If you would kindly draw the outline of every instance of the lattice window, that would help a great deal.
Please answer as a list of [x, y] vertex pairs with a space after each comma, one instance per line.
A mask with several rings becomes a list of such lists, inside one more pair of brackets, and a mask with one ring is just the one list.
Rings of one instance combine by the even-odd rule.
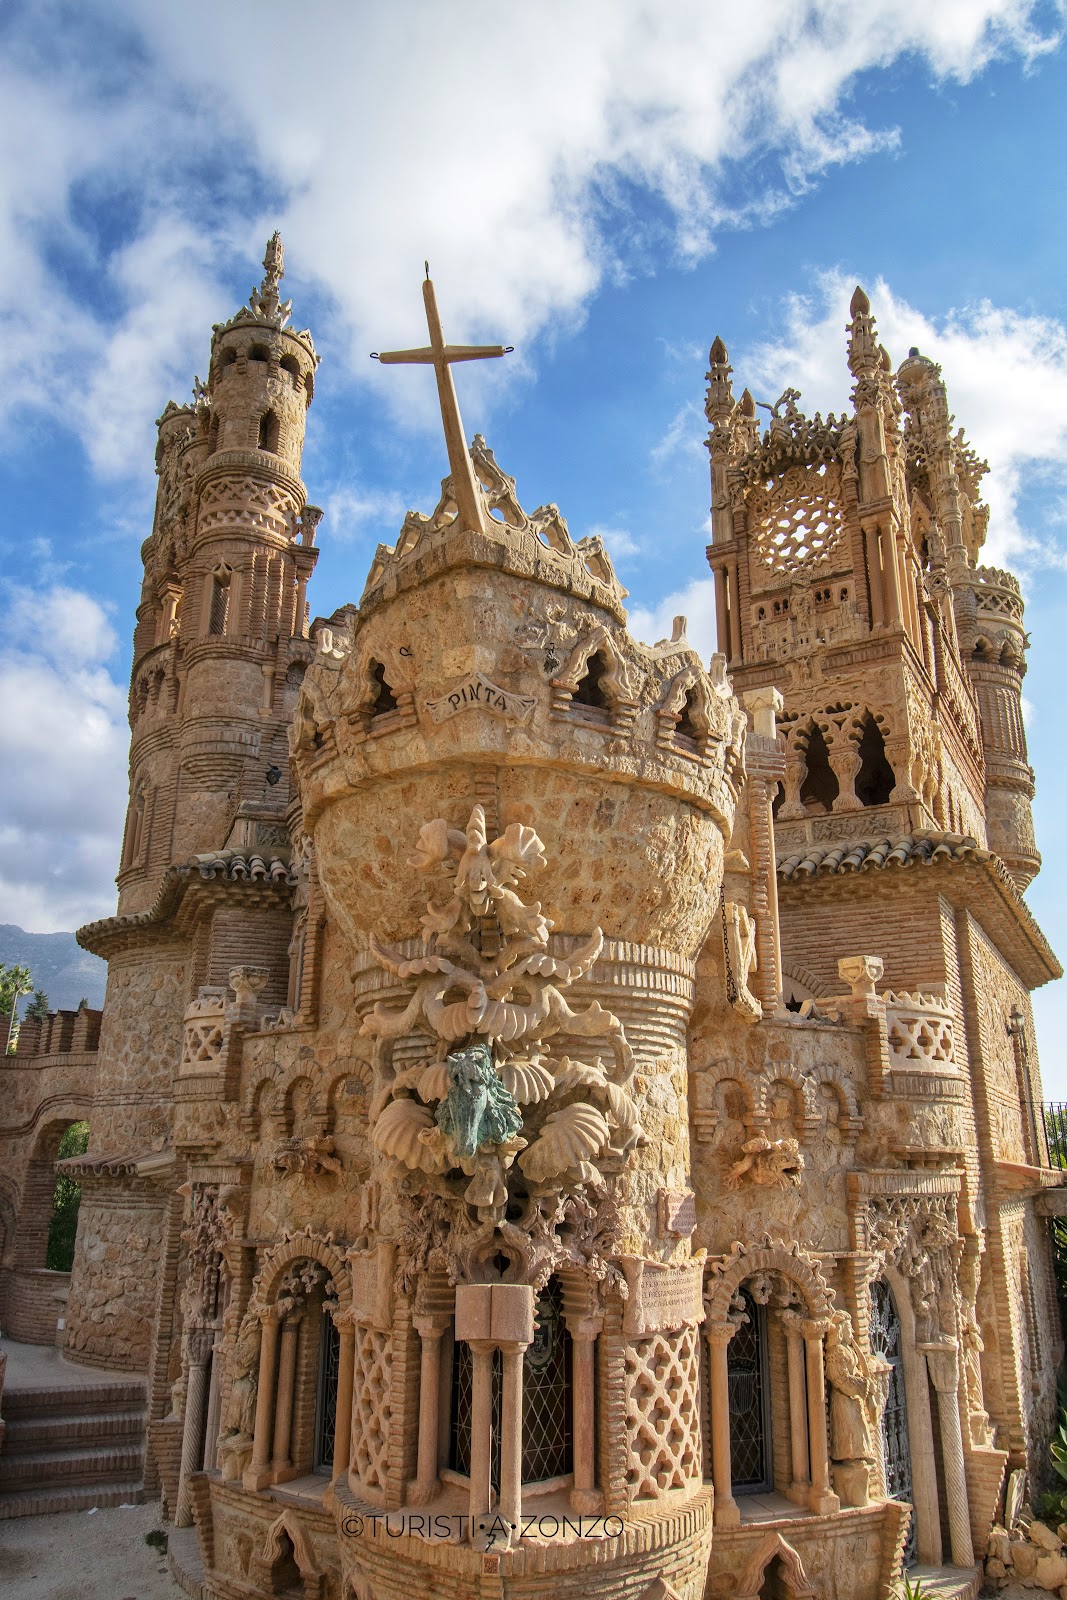
[[655, 1497], [673, 1488], [680, 1488], [701, 1477], [699, 1410], [699, 1330], [684, 1329], [674, 1334], [657, 1334], [648, 1339], [636, 1341], [625, 1353], [628, 1448], [627, 1482], [634, 1498]]
[[[473, 1393], [473, 1356], [468, 1342], [457, 1340], [454, 1346], [452, 1368], [449, 1448], [448, 1464], [450, 1469], [466, 1477], [470, 1476]], [[502, 1411], [502, 1358], [500, 1350], [494, 1350], [492, 1362], [492, 1399], [490, 1476], [493, 1487], [500, 1489], [500, 1442]]]
[[323, 1312], [319, 1354], [314, 1470], [332, 1470], [335, 1446], [337, 1419], [337, 1397], [340, 1350], [340, 1335], [333, 1318], [328, 1312]]
[[571, 1339], [563, 1320], [561, 1287], [554, 1277], [538, 1297], [535, 1316], [535, 1338], [525, 1353], [523, 1366], [522, 1479], [523, 1483], [534, 1483], [562, 1476], [573, 1470], [573, 1442], [571, 1376], [572, 1366]]
[[388, 1450], [391, 1410], [391, 1338], [389, 1334], [364, 1327], [358, 1331], [357, 1342], [354, 1399], [355, 1426], [353, 1458], [362, 1486], [384, 1492], [388, 1471]]
[[793, 572], [802, 565], [827, 559], [834, 553], [842, 538], [841, 512], [835, 495], [836, 475], [824, 468], [793, 468], [766, 487], [753, 493], [750, 499], [750, 511], [756, 523], [755, 543], [757, 558], [776, 573]]
[[[883, 1418], [883, 1442], [887, 1489], [890, 1498], [911, 1502], [913, 1497], [909, 1436], [903, 1366], [901, 1325], [889, 1286], [881, 1279], [870, 1285], [870, 1342], [872, 1353], [889, 1366], [888, 1396]], [[905, 1565], [913, 1564], [916, 1557], [915, 1517], [913, 1513], [905, 1554]]]
[[727, 1346], [732, 1482], [734, 1492], [755, 1492], [771, 1487], [771, 1467], [766, 1309], [757, 1305], [747, 1291], [741, 1290], [746, 1320], [742, 1322]]

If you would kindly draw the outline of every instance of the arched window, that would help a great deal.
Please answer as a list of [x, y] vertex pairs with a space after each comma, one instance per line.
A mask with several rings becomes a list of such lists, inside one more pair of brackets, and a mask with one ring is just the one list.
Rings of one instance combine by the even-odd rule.
[[572, 703], [598, 709], [611, 710], [610, 701], [602, 685], [602, 680], [610, 671], [610, 665], [603, 652], [598, 651], [589, 658], [585, 671], [572, 695]]
[[331, 1473], [333, 1467], [337, 1425], [337, 1397], [340, 1362], [340, 1334], [334, 1319], [326, 1305], [322, 1307], [317, 1382], [314, 1471]]
[[757, 1304], [745, 1288], [739, 1293], [744, 1305], [744, 1319], [730, 1341], [727, 1352], [730, 1411], [730, 1431], [733, 1493], [752, 1493], [768, 1490], [772, 1485], [771, 1435], [769, 1421], [769, 1401], [766, 1308]]
[[254, 345], [249, 348], [247, 356], [248, 361], [269, 363], [270, 357], [270, 352], [267, 347], [260, 345]]
[[232, 570], [225, 562], [213, 572], [209, 606], [208, 631], [209, 636], [224, 636], [227, 630], [228, 613], [232, 579]]
[[236, 364], [238, 357], [238, 352], [231, 346], [224, 348], [220, 355], [219, 362], [220, 369], [225, 369]]
[[268, 410], [261, 417], [259, 421], [258, 438], [258, 448], [266, 452], [277, 453], [280, 445], [280, 420], [272, 410]]
[[535, 1483], [562, 1477], [573, 1470], [572, 1373], [571, 1337], [564, 1323], [561, 1286], [554, 1276], [536, 1300], [534, 1340], [525, 1352], [523, 1364], [522, 1439], [522, 1482]]
[[816, 725], [811, 728], [807, 741], [805, 777], [800, 789], [800, 802], [811, 813], [830, 812], [841, 788], [830, 764], [828, 748], [822, 730]]
[[699, 742], [701, 734], [692, 717], [692, 713], [696, 705], [696, 699], [693, 691], [689, 691], [686, 695], [676, 727], [676, 736], [692, 744], [695, 748]]
[[294, 388], [299, 388], [301, 379], [300, 368], [295, 357], [287, 354], [281, 358], [279, 365], [281, 371], [285, 372], [292, 381]]
[[136, 788], [131, 800], [128, 816], [123, 861], [124, 868], [134, 866], [140, 859], [144, 843], [145, 819], [147, 804], [147, 790], [143, 781]]
[[218, 447], [220, 428], [220, 417], [216, 412], [212, 417], [208, 431], [208, 451], [210, 455], [217, 451]]
[[883, 805], [889, 802], [896, 781], [894, 772], [886, 757], [884, 738], [881, 731], [873, 717], [869, 716], [864, 721], [863, 731], [857, 747], [861, 765], [855, 781], [855, 793], [864, 807]]
[[[890, 1287], [884, 1280], [877, 1280], [870, 1285], [870, 1344], [873, 1355], [889, 1366], [888, 1393], [882, 1421], [886, 1485], [889, 1497], [910, 1502], [914, 1499], [904, 1377], [901, 1323]], [[915, 1535], [916, 1519], [912, 1516], [908, 1544], [905, 1551], [905, 1564], [911, 1564], [916, 1559]]]
[[370, 706], [371, 716], [377, 716], [398, 709], [398, 703], [392, 690], [386, 679], [384, 665], [372, 660], [370, 664], [370, 677], [378, 689]]
[[[522, 1433], [521, 1479], [524, 1484], [544, 1483], [569, 1475], [574, 1469], [573, 1426], [573, 1344], [564, 1319], [562, 1293], [558, 1278], [553, 1277], [536, 1299], [534, 1339], [523, 1356]], [[453, 1350], [448, 1465], [451, 1470], [468, 1477], [471, 1469], [471, 1433], [473, 1394], [473, 1363], [469, 1344], [457, 1339]], [[501, 1351], [493, 1353], [492, 1390], [491, 1480], [496, 1489], [500, 1484], [500, 1443], [503, 1394], [503, 1371]]]

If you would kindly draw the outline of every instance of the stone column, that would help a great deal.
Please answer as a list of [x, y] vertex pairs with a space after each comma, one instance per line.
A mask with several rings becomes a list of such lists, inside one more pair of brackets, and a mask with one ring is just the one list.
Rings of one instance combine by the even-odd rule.
[[811, 1486], [809, 1467], [809, 1455], [805, 1366], [805, 1349], [800, 1316], [796, 1312], [782, 1311], [781, 1320], [787, 1343], [788, 1393], [790, 1422], [791, 1480], [787, 1496], [797, 1504], [806, 1506], [810, 1500]]
[[335, 1417], [335, 1435], [331, 1479], [334, 1484], [346, 1473], [350, 1461], [354, 1380], [355, 1342], [355, 1329], [352, 1321], [344, 1321], [339, 1328], [339, 1359], [338, 1384]]
[[451, 1319], [439, 1316], [416, 1316], [413, 1323], [421, 1339], [421, 1354], [417, 1474], [411, 1493], [412, 1503], [423, 1504], [432, 1499], [438, 1485], [438, 1466], [439, 1462], [441, 1363], [442, 1337]]
[[199, 1470], [202, 1464], [201, 1453], [205, 1427], [208, 1351], [205, 1344], [209, 1336], [196, 1329], [189, 1337], [189, 1359], [179, 1481], [174, 1522], [179, 1527], [189, 1527], [192, 1523], [188, 1484], [189, 1475]]
[[203, 1460], [204, 1470], [213, 1470], [217, 1464], [217, 1447], [221, 1406], [221, 1364], [219, 1350], [219, 1340], [216, 1334], [216, 1342], [212, 1344], [209, 1360], [209, 1375], [207, 1409], [207, 1419]]
[[501, 1343], [502, 1359], [501, 1477], [499, 1514], [510, 1528], [518, 1530], [521, 1524], [523, 1355], [528, 1345], [518, 1341]]
[[472, 1354], [471, 1444], [469, 1513], [472, 1525], [472, 1535], [476, 1533], [478, 1520], [484, 1519], [490, 1508], [491, 1487], [492, 1369], [495, 1346], [490, 1340], [468, 1340]]
[[709, 1362], [712, 1466], [714, 1487], [714, 1525], [722, 1527], [731, 1527], [740, 1525], [740, 1513], [732, 1494], [732, 1480], [728, 1367], [727, 1355], [729, 1342], [737, 1329], [730, 1321], [710, 1322], [705, 1323]]
[[279, 1367], [273, 1448], [272, 1472], [275, 1476], [291, 1469], [290, 1442], [300, 1317], [286, 1318], [282, 1328], [281, 1353]]
[[809, 1454], [811, 1483], [809, 1506], [816, 1513], [823, 1514], [839, 1510], [840, 1501], [830, 1488], [823, 1342], [827, 1326], [826, 1322], [805, 1320], [801, 1325], [805, 1343], [808, 1413]]
[[717, 631], [717, 649], [728, 657], [730, 650], [726, 586], [727, 582], [726, 567], [719, 565], [714, 570]]
[[878, 629], [884, 625], [885, 614], [879, 556], [878, 530], [869, 525], [864, 531], [872, 614], [872, 628]]
[[897, 545], [895, 528], [891, 526], [880, 531], [884, 567], [886, 620], [890, 627], [901, 626], [903, 622], [900, 577], [897, 555]]
[[928, 1369], [938, 1397], [938, 1412], [952, 1559], [955, 1566], [965, 1568], [973, 1566], [974, 1560], [965, 1469], [959, 1397], [960, 1370], [957, 1345], [953, 1342], [919, 1346], [926, 1356]]
[[885, 1447], [884, 1416], [888, 1398], [891, 1369], [887, 1363], [872, 1356], [869, 1365], [873, 1387], [873, 1427], [874, 1441], [877, 1454], [876, 1463], [880, 1481], [881, 1491], [887, 1498], [889, 1494], [888, 1469]]
[[570, 1497], [572, 1507], [581, 1515], [593, 1515], [603, 1509], [603, 1495], [595, 1486], [595, 1359], [598, 1324], [583, 1320], [568, 1325], [572, 1343], [573, 1380], [573, 1486]]
[[729, 569], [729, 611], [730, 663], [742, 661], [742, 628], [741, 624], [739, 570], [738, 566], [735, 562]]
[[279, 1317], [276, 1308], [269, 1308], [263, 1319], [251, 1463], [244, 1473], [243, 1482], [245, 1489], [258, 1490], [264, 1487], [270, 1480], [271, 1425], [273, 1413], [275, 1378], [277, 1363]]

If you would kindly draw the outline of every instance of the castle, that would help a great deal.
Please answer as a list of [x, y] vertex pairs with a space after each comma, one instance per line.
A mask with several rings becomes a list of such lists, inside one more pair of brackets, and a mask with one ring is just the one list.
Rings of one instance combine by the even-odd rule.
[[[902, 1560], [974, 1572], [1013, 1468], [1041, 1473], [1062, 1346], [1045, 1218], [1061, 1204], [1046, 1146], [1029, 993], [1061, 972], [1021, 895], [1038, 866], [1020, 696], [1027, 641], [1017, 580], [978, 563], [986, 529], [979, 460], [952, 423], [940, 369], [913, 349], [895, 372], [860, 289], [846, 334], [853, 406], [842, 417], [805, 417], [788, 389], [763, 426], [716, 338], [707, 387], [718, 654], [704, 662], [677, 618], [672, 637], [648, 646], [632, 637], [610, 554], [598, 537], [574, 538], [555, 504], [527, 513], [481, 435], [465, 447], [450, 362], [485, 353], [445, 347], [429, 282], [430, 348], [396, 355], [435, 364], [451, 466], [433, 514], [409, 513], [394, 546], [378, 546], [361, 601], [309, 622], [318, 523], [299, 473], [319, 358], [281, 299], [282, 249], [275, 235], [250, 303], [213, 331], [208, 380], [159, 419], [158, 495], [134, 637], [129, 803], [114, 916], [81, 929], [80, 942], [110, 963], [105, 1009], [23, 1025], [0, 1124], [3, 1330], [17, 1340], [56, 1343], [87, 1373], [143, 1385], [143, 1483], [177, 1527], [171, 1560], [189, 1592], [215, 1600], [530, 1597], [876, 1600], [889, 1594]], [[87, 1115], [90, 1150], [62, 1164], [84, 1187], [71, 1276], [44, 1271], [43, 1247], [60, 1133]]]

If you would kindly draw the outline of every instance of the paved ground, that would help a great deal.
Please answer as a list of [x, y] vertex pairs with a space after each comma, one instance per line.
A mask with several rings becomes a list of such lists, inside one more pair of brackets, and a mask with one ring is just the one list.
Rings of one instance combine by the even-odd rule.
[[55, 1347], [16, 1342], [9, 1339], [0, 1339], [0, 1350], [7, 1354], [8, 1359], [5, 1388], [8, 1392], [23, 1389], [78, 1387], [106, 1384], [132, 1375], [94, 1368], [67, 1361]]
[[184, 1593], [168, 1574], [164, 1556], [144, 1542], [144, 1534], [164, 1526], [157, 1505], [149, 1505], [13, 1519], [0, 1522], [0, 1593], [4, 1600], [178, 1600]]

